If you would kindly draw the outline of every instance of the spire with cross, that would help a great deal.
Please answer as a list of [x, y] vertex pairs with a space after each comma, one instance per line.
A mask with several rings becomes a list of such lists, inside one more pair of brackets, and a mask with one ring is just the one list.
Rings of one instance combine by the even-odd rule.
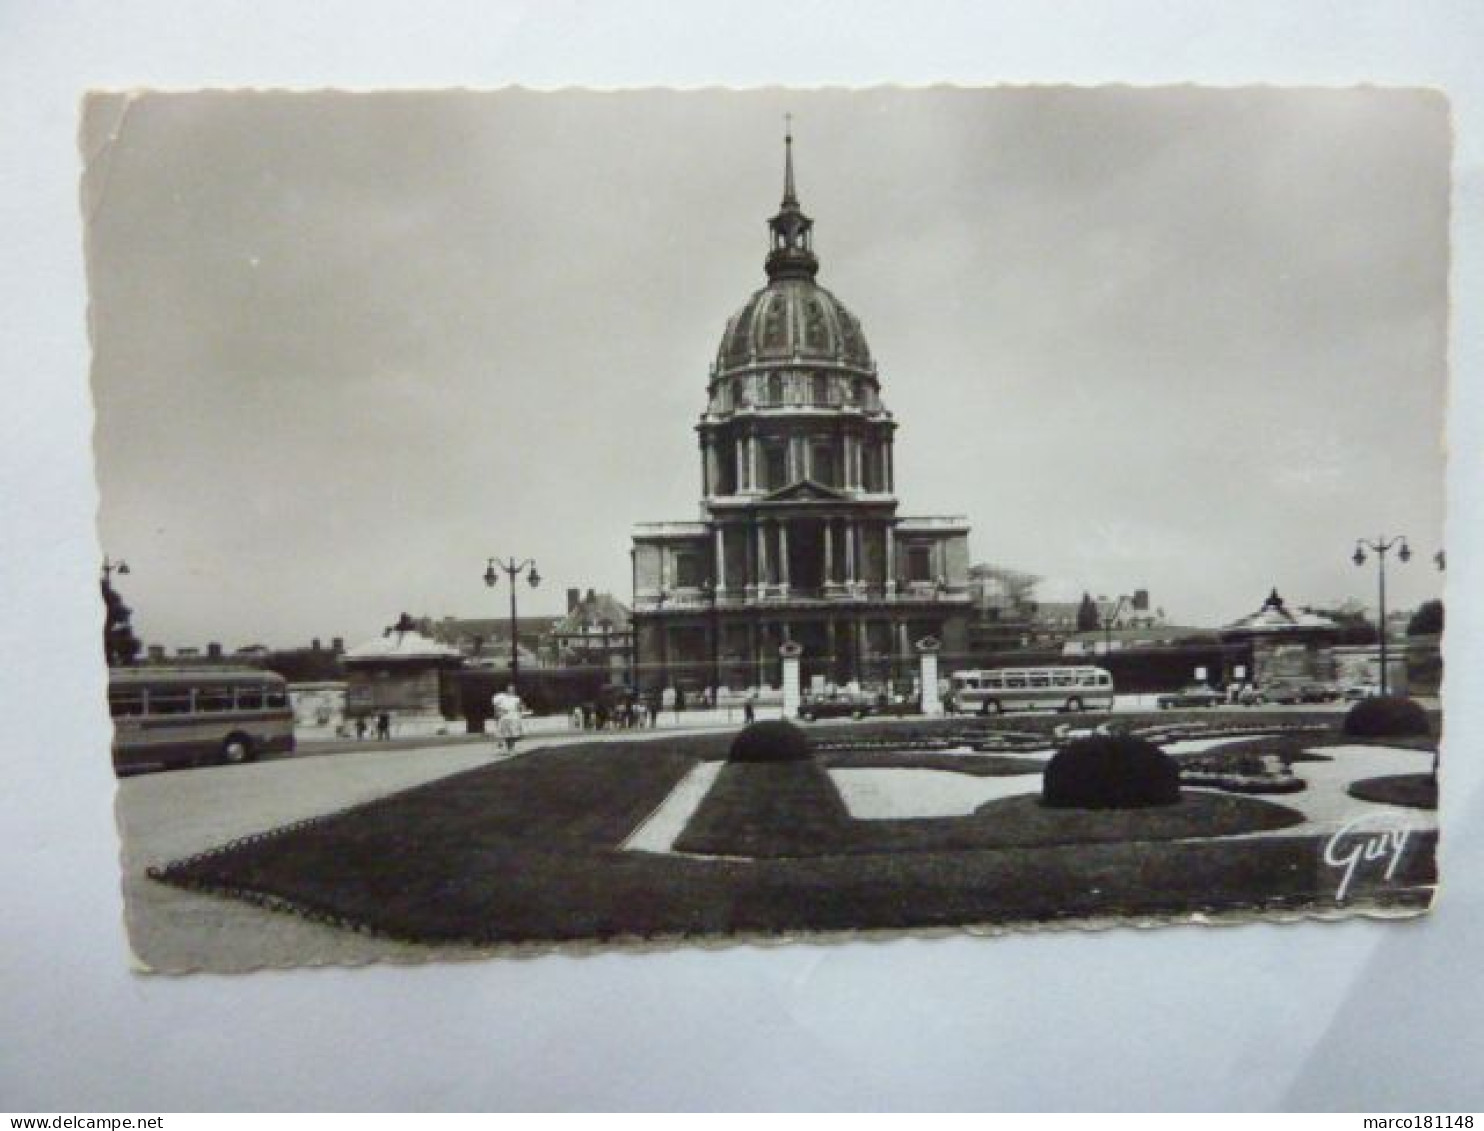
[[818, 273], [818, 262], [812, 250], [812, 220], [801, 211], [796, 189], [792, 147], [793, 143], [791, 114], [785, 114], [785, 176], [783, 196], [779, 212], [770, 220], [771, 246], [766, 265], [768, 278], [812, 278]]

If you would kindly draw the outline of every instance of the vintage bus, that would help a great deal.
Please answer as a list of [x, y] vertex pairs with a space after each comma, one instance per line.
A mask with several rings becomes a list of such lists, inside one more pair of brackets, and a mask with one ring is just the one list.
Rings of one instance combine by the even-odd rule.
[[960, 671], [952, 674], [951, 691], [956, 710], [966, 713], [997, 714], [1005, 711], [1044, 708], [1074, 712], [1085, 710], [1111, 710], [1114, 700], [1113, 678], [1105, 669], [1091, 666], [1049, 666]]
[[109, 706], [114, 726], [113, 759], [117, 774], [208, 764], [237, 764], [251, 761], [263, 754], [291, 752], [294, 748], [294, 718], [284, 678], [274, 673], [247, 669], [180, 669], [139, 667], [111, 669], [109, 684]]

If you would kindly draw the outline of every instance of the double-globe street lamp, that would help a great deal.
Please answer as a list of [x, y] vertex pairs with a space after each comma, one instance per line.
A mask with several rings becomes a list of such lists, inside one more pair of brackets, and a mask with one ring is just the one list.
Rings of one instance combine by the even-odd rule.
[[1399, 560], [1404, 564], [1410, 560], [1411, 552], [1404, 534], [1389, 538], [1382, 534], [1374, 540], [1358, 539], [1352, 558], [1355, 565], [1361, 568], [1366, 562], [1368, 549], [1376, 555], [1378, 566], [1378, 624], [1380, 672], [1379, 679], [1379, 692], [1382, 697], [1388, 695], [1388, 662], [1386, 594], [1386, 557], [1389, 551], [1396, 547]]
[[497, 585], [501, 571], [509, 578], [510, 596], [511, 674], [510, 681], [510, 691], [518, 695], [519, 658], [517, 624], [517, 588], [515, 581], [524, 571], [531, 588], [537, 587], [540, 582], [540, 576], [533, 558], [518, 562], [514, 557], [503, 561], [493, 557], [488, 559], [487, 568], [483, 576], [485, 584], [492, 589]]

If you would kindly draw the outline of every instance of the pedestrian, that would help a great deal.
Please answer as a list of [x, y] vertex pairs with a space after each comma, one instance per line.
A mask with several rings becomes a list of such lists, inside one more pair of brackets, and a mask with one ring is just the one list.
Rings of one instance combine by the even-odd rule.
[[756, 721], [755, 707], [757, 698], [757, 692], [755, 687], [749, 687], [746, 693], [743, 706], [744, 724], [750, 725]]
[[682, 713], [685, 709], [686, 703], [684, 688], [678, 684], [675, 689], [674, 704], [674, 709], [677, 721], [678, 722]]
[[517, 742], [523, 735], [523, 716], [525, 712], [525, 706], [513, 689], [506, 689], [496, 694], [492, 699], [492, 706], [496, 723], [496, 731], [497, 739], [506, 753], [513, 753]]
[[389, 712], [382, 711], [377, 715], [377, 739], [383, 741], [389, 740], [391, 736], [391, 717]]
[[581, 704], [573, 706], [570, 716], [570, 723], [571, 729], [580, 731], [585, 729], [584, 711]]
[[650, 727], [656, 727], [659, 720], [663, 703], [663, 694], [659, 689], [655, 689], [650, 692], [648, 707], [648, 720]]
[[355, 732], [357, 740], [362, 741], [365, 739], [367, 728], [365, 716], [359, 716], [354, 720]]

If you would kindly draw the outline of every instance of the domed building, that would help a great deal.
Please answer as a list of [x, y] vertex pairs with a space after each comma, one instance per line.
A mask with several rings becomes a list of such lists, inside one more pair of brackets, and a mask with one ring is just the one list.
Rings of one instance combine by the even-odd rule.
[[765, 282], [727, 323], [708, 380], [706, 408], [696, 426], [701, 456], [701, 520], [639, 524], [633, 538], [635, 610], [641, 681], [645, 686], [742, 687], [778, 684], [780, 646], [789, 642], [801, 647], [804, 682], [878, 685], [911, 677], [919, 639], [934, 637], [948, 656], [963, 650], [970, 608], [968, 525], [962, 517], [909, 517], [898, 515], [893, 450], [897, 423], [883, 404], [879, 374], [857, 316], [819, 282], [812, 221], [799, 207], [790, 138], [786, 139], [784, 193], [779, 211], [770, 221]]

